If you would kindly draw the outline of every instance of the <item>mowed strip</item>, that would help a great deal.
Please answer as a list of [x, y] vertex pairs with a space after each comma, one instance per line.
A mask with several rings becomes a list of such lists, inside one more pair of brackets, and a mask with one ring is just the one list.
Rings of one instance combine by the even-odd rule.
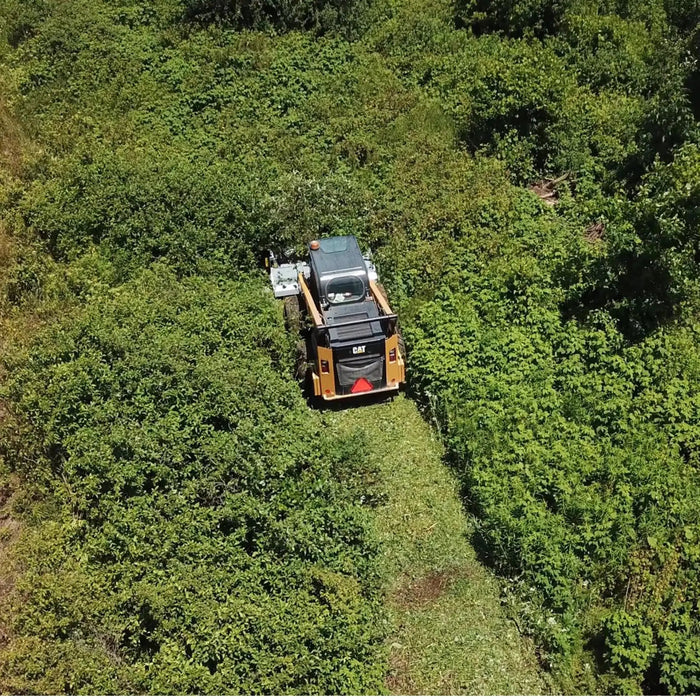
[[325, 414], [329, 425], [338, 430], [363, 430], [367, 436], [369, 452], [380, 468], [388, 500], [376, 510], [376, 525], [382, 545], [387, 607], [391, 631], [387, 640], [390, 669], [386, 684], [393, 694], [536, 694], [546, 692], [546, 682], [539, 669], [532, 644], [520, 635], [514, 623], [506, 617], [499, 601], [499, 586], [494, 576], [479, 563], [470, 542], [470, 528], [459, 498], [456, 484], [442, 460], [442, 447], [411, 401], [401, 396], [392, 403], [356, 408]]

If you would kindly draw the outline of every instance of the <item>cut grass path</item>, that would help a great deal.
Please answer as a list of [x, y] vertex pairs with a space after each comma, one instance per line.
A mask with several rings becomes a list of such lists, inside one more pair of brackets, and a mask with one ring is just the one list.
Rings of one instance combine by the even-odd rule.
[[494, 575], [479, 563], [469, 539], [470, 527], [460, 502], [456, 482], [442, 460], [442, 447], [412, 402], [400, 396], [394, 402], [325, 413], [328, 426], [339, 431], [360, 429], [366, 433], [370, 453], [380, 468], [388, 500], [376, 510], [376, 525], [382, 545], [382, 563], [391, 632], [387, 640], [390, 668], [387, 685], [393, 694], [495, 695], [546, 694], [548, 684], [539, 669], [531, 642], [520, 635], [514, 623], [507, 618], [499, 600], [499, 587]]

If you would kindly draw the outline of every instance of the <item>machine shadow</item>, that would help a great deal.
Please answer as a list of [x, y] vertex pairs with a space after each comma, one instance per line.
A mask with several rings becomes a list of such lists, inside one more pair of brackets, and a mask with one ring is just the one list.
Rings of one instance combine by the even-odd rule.
[[326, 401], [318, 397], [306, 395], [307, 404], [312, 408], [316, 410], [333, 412], [364, 408], [370, 406], [391, 403], [395, 399], [399, 392], [395, 392], [378, 394], [360, 394], [351, 397], [330, 401]]

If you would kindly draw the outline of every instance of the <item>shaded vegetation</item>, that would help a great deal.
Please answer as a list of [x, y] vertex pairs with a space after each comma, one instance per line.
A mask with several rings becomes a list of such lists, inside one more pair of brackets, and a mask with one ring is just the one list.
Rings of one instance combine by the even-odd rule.
[[223, 22], [237, 27], [264, 30], [275, 29], [283, 31], [294, 29], [303, 29], [323, 32], [348, 29], [358, 10], [356, 0], [192, 0], [185, 0], [185, 18], [203, 21]]

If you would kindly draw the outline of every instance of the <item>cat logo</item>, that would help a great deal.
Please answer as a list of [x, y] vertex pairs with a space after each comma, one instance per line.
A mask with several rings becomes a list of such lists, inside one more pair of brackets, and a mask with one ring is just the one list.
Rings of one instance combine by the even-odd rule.
[[357, 354], [361, 354], [365, 353], [366, 345], [358, 345], [360, 346], [355, 346], [352, 348], [352, 352], [354, 355]]

